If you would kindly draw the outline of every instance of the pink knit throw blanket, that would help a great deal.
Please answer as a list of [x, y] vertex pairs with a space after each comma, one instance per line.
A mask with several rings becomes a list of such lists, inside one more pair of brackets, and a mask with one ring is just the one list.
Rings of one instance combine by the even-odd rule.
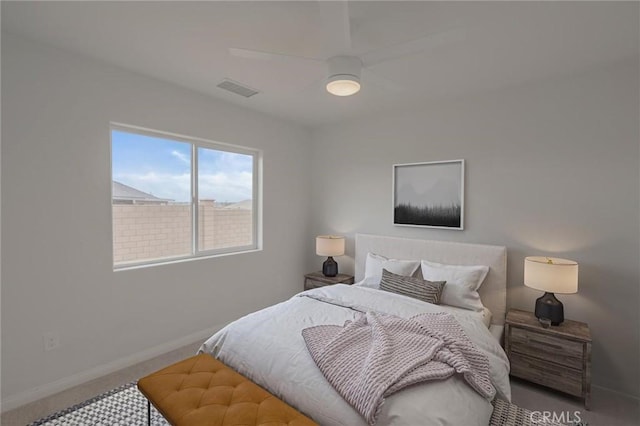
[[426, 381], [444, 379], [456, 373], [462, 374], [468, 384], [483, 397], [492, 400], [496, 391], [490, 380], [488, 358], [474, 346], [452, 315], [445, 313], [424, 313], [408, 319], [368, 311], [352, 321], [347, 321], [344, 326], [322, 325], [303, 329], [302, 334], [311, 356], [329, 382], [372, 426], [375, 422], [385, 397], [410, 385]]

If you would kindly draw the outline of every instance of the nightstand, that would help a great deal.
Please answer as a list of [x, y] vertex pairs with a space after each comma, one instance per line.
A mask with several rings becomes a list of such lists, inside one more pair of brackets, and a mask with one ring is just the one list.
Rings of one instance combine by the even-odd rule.
[[322, 271], [310, 273], [305, 275], [304, 289], [307, 290], [324, 286], [336, 284], [354, 284], [354, 276], [346, 274], [339, 274], [334, 277], [328, 277], [324, 276]]
[[566, 320], [558, 326], [543, 328], [532, 312], [511, 309], [507, 314], [505, 326], [505, 350], [511, 365], [511, 375], [576, 396], [584, 398], [585, 409], [590, 410], [591, 388], [591, 337], [588, 325], [581, 322]]

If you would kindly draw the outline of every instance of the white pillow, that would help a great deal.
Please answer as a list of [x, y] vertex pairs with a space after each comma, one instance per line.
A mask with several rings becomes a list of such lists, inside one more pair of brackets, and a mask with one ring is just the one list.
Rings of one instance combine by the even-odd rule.
[[489, 271], [489, 267], [481, 265], [475, 266], [449, 265], [422, 260], [421, 267], [423, 278], [430, 281], [446, 281], [440, 301], [441, 304], [459, 307], [476, 311], [482, 311], [484, 307], [477, 291], [483, 282]]
[[420, 263], [419, 261], [409, 260], [387, 259], [386, 257], [369, 252], [366, 259], [364, 280], [359, 283], [360, 286], [372, 288], [379, 288], [380, 281], [382, 277], [382, 270], [385, 269], [398, 275], [408, 276], [412, 276], [419, 267]]

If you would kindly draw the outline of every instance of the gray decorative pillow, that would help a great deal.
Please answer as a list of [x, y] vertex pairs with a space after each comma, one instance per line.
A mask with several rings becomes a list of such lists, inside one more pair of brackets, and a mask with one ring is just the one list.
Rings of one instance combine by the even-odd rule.
[[382, 278], [380, 282], [380, 289], [418, 299], [433, 304], [439, 304], [441, 295], [446, 281], [441, 281], [433, 282], [413, 277], [398, 275], [383, 269], [382, 274]]

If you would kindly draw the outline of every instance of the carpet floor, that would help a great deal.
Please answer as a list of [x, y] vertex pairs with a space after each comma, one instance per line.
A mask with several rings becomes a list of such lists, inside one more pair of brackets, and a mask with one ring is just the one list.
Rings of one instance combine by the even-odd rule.
[[[138, 390], [135, 383], [129, 383], [90, 399], [82, 403], [53, 414], [30, 424], [27, 426], [140, 426], [147, 425], [147, 400]], [[530, 412], [506, 401], [496, 400], [494, 404], [494, 411], [489, 426], [536, 426], [541, 423], [532, 423]], [[169, 424], [155, 408], [151, 407], [151, 426], [169, 426]], [[546, 426], [563, 426], [556, 423], [545, 423]]]

